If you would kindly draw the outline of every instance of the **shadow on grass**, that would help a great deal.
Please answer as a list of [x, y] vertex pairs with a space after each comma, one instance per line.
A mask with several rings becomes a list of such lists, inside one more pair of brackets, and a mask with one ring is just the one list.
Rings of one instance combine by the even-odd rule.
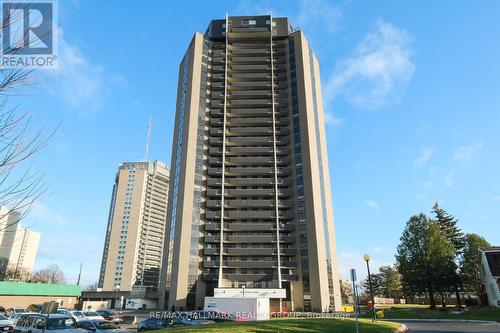
[[[320, 333], [355, 333], [355, 321], [348, 319], [343, 320], [339, 319], [329, 319], [321, 318], [319, 319], [277, 319], [264, 321], [240, 323], [230, 323], [214, 324], [201, 326], [179, 328], [163, 330], [162, 333], [173, 332], [234, 333], [290, 333], [294, 332], [313, 333], [319, 332]], [[368, 320], [360, 320], [360, 333], [392, 333], [400, 325], [395, 323], [385, 322], [379, 322], [373, 323]]]
[[467, 308], [463, 311], [457, 314], [452, 307], [447, 308], [444, 310], [440, 308], [433, 310], [427, 308], [417, 307], [419, 308], [401, 307], [392, 307], [390, 308], [383, 309], [385, 319], [445, 319], [468, 320], [487, 320], [500, 322], [500, 308], [487, 307], [471, 308]]

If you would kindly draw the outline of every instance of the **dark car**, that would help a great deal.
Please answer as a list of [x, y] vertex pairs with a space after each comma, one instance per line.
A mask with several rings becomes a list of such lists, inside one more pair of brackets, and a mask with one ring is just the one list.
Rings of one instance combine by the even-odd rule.
[[111, 321], [115, 323], [118, 323], [123, 322], [123, 315], [120, 313], [115, 312], [110, 310], [97, 310], [96, 312], [102, 317], [106, 320]]
[[203, 320], [210, 320], [216, 322], [221, 322], [234, 321], [235, 318], [233, 314], [220, 312], [210, 311], [196, 310], [198, 311], [193, 311], [189, 314], [192, 319]]
[[110, 321], [106, 320], [82, 320], [78, 321], [78, 327], [81, 328], [85, 329], [88, 331], [99, 333], [124, 332], [128, 332], [128, 330], [121, 329], [119, 326]]
[[144, 320], [139, 323], [137, 329], [138, 332], [141, 332], [149, 330], [155, 330], [170, 327], [186, 326], [186, 324], [176, 318], [166, 319], [159, 319], [151, 317]]

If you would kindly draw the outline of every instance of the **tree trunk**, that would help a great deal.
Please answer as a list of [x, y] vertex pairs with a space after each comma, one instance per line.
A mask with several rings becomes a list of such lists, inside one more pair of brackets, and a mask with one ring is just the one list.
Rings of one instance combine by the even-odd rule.
[[441, 292], [441, 303], [442, 303], [441, 305], [443, 309], [446, 308], [445, 296], [443, 292]]
[[434, 296], [434, 292], [433, 289], [431, 285], [429, 285], [428, 288], [430, 304], [430, 308], [433, 310], [437, 309], [436, 308], [436, 305]]

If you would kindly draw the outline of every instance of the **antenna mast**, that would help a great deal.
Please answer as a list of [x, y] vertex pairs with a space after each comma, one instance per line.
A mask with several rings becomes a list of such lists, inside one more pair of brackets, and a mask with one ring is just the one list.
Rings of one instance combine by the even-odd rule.
[[77, 281], [77, 285], [80, 285], [81, 276], [82, 272], [83, 263], [81, 263], [80, 266], [80, 268]]
[[152, 116], [150, 116], [148, 120], [147, 130], [147, 134], [145, 151], [145, 155], [144, 160], [147, 161], [148, 161], [149, 149], [150, 140], [150, 136], [152, 124]]

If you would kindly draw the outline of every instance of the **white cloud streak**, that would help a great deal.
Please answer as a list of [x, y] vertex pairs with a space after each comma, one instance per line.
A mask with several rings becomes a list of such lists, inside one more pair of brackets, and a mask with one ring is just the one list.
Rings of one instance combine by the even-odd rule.
[[380, 207], [379, 203], [376, 201], [369, 199], [365, 201], [364, 204], [367, 208], [375, 209]]
[[357, 107], [371, 109], [377, 109], [398, 99], [401, 94], [402, 90], [411, 79], [415, 70], [415, 66], [411, 58], [411, 37], [406, 31], [383, 21], [377, 21], [375, 27], [357, 46], [352, 56], [339, 62], [336, 69], [325, 86], [324, 91], [325, 99], [328, 105], [336, 96], [343, 95], [349, 103]]
[[127, 81], [123, 76], [107, 72], [105, 68], [100, 64], [93, 61], [76, 46], [72, 44], [65, 39], [63, 30], [59, 28], [59, 68], [48, 73], [49, 79], [49, 91], [57, 98], [63, 101], [71, 111], [76, 111], [81, 117], [85, 118], [95, 113], [101, 109], [106, 98], [116, 86], [122, 85]]
[[58, 213], [41, 201], [36, 201], [29, 213], [29, 218], [37, 223], [39, 222], [58, 226], [62, 226], [66, 225], [70, 222], [67, 217], [63, 215]]
[[434, 153], [434, 149], [432, 148], [423, 148], [420, 153], [420, 154], [416, 160], [415, 158], [414, 164], [420, 166], [425, 165], [433, 155]]
[[300, 7], [299, 14], [296, 19], [299, 27], [305, 29], [307, 33], [315, 34], [316, 33], [320, 33], [324, 35], [326, 33], [333, 33], [337, 31], [339, 27], [339, 22], [342, 17], [342, 11], [337, 7], [331, 4], [331, 2], [323, 0], [302, 0], [300, 3]]
[[482, 143], [474, 143], [474, 144], [459, 146], [461, 147], [457, 148], [453, 155], [453, 160], [458, 161], [467, 162], [471, 162], [477, 154], [482, 148]]

